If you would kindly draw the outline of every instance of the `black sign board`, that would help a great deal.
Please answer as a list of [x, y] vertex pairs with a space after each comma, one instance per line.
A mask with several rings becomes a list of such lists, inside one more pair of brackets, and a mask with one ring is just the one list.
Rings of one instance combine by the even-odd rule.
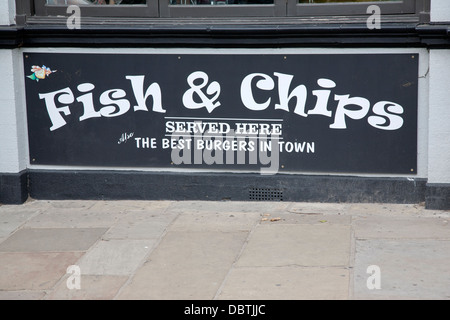
[[122, 54], [24, 53], [30, 163], [38, 165], [146, 168], [203, 168], [226, 170], [257, 170], [264, 167], [276, 166], [276, 172], [315, 172], [415, 174], [417, 169], [417, 130], [418, 54]]

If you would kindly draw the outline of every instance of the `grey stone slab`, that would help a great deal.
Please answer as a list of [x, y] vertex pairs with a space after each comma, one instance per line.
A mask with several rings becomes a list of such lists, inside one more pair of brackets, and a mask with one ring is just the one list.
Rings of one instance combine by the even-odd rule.
[[267, 213], [271, 213], [284, 211], [288, 208], [288, 203], [278, 202], [254, 202], [232, 201], [174, 201], [168, 209], [170, 212], [183, 213], [232, 213], [236, 214], [245, 213], [258, 213], [262, 214]]
[[157, 248], [152, 252], [147, 261], [136, 273], [131, 282], [118, 295], [117, 299], [174, 299], [213, 299], [230, 268], [241, 250], [247, 236], [248, 232], [168, 232]]
[[93, 207], [98, 201], [94, 200], [53, 200], [48, 202], [48, 203], [52, 208], [63, 209], [83, 209], [87, 210]]
[[95, 211], [104, 212], [124, 212], [143, 211], [157, 213], [157, 212], [162, 213], [171, 205], [171, 201], [149, 201], [127, 200], [110, 200], [108, 201], [97, 201], [91, 209], [91, 210]]
[[248, 231], [255, 227], [255, 225], [261, 220], [261, 214], [253, 212], [244, 212], [240, 213], [223, 211], [224, 212], [217, 212], [212, 208], [210, 212], [205, 211], [199, 212], [192, 212], [180, 213], [176, 220], [172, 224], [169, 230], [176, 231], [221, 231], [225, 232], [238, 231]]
[[329, 224], [324, 223], [319, 225], [291, 224], [263, 224], [258, 226], [253, 232], [246, 247], [237, 263], [238, 266], [287, 266], [291, 265], [306, 266], [348, 266], [350, 257], [351, 234], [351, 230], [350, 226]]
[[0, 290], [8, 291], [27, 290], [42, 290], [51, 289], [66, 273], [67, 267], [76, 263], [83, 253], [81, 252], [53, 252], [31, 253], [22, 253], [0, 252]]
[[91, 247], [106, 231], [106, 228], [38, 228], [34, 229], [20, 229], [0, 244], [0, 252], [51, 252], [74, 251], [85, 251]]
[[19, 291], [0, 291], [0, 300], [42, 300], [46, 293], [45, 291], [34, 291], [23, 290]]
[[39, 200], [33, 199], [30, 197], [28, 197], [27, 201], [21, 205], [20, 206], [20, 207], [25, 209], [44, 210], [50, 207], [50, 201], [48, 200]]
[[170, 204], [170, 202], [160, 201], [66, 201], [53, 201], [49, 203], [49, 207], [40, 214], [29, 220], [24, 226], [28, 228], [88, 228], [111, 227], [120, 221], [126, 221], [130, 213], [139, 212], [152, 215], [163, 214], [166, 209]]
[[79, 266], [81, 270], [81, 274], [92, 275], [131, 275], [140, 265], [156, 243], [156, 239], [148, 240], [103, 240], [97, 243], [92, 249], [87, 252], [79, 262]]
[[[353, 293], [355, 299], [450, 299], [450, 241], [420, 239], [422, 240], [399, 240], [372, 239], [368, 240], [357, 240], [356, 246]], [[380, 279], [381, 289], [370, 290], [367, 285], [367, 279], [373, 275], [366, 272], [368, 267], [376, 264], [380, 269]]]
[[357, 216], [371, 216], [375, 215], [379, 217], [383, 216], [384, 217], [415, 217], [424, 216], [433, 217], [431, 216], [440, 217], [449, 217], [450, 211], [429, 210], [425, 209], [424, 204], [399, 204], [377, 203], [353, 203], [347, 205], [345, 210], [346, 214]]
[[351, 225], [352, 217], [347, 215], [343, 215], [338, 213], [332, 214], [308, 213], [301, 213], [281, 212], [283, 213], [271, 214], [264, 214], [261, 218], [261, 223], [264, 224], [321, 224], [325, 223], [332, 224], [338, 224]]
[[358, 217], [354, 219], [355, 237], [360, 239], [381, 238], [419, 238], [450, 239], [450, 221], [442, 218], [420, 217], [390, 217], [390, 218], [375, 216], [368, 217]]
[[45, 296], [44, 300], [112, 300], [128, 279], [128, 276], [118, 276], [96, 275], [82, 275], [80, 278], [80, 289], [72, 288], [71, 290], [67, 284], [68, 276], [62, 279], [58, 284], [50, 293]]
[[33, 217], [39, 214], [39, 209], [31, 209], [25, 210], [21, 207], [17, 207], [17, 206], [13, 209], [4, 209], [3, 205], [0, 209], [0, 238], [6, 237], [8, 236], [27, 221]]
[[156, 239], [162, 236], [164, 232], [173, 220], [176, 218], [177, 214], [151, 211], [132, 211], [121, 217], [109, 231], [103, 236], [103, 239]]
[[24, 227], [29, 228], [106, 228], [111, 227], [122, 217], [126, 215], [126, 212], [121, 211], [96, 210], [92, 209], [88, 210], [83, 208], [75, 208], [71, 209], [65, 208], [51, 208], [28, 220]]
[[333, 214], [331, 215], [337, 214], [355, 216], [371, 216], [371, 215], [392, 217], [393, 216], [404, 216], [408, 217], [421, 215], [428, 216], [449, 216], [449, 211], [426, 210], [424, 205], [420, 204], [398, 204], [376, 203], [292, 203], [288, 210], [290, 213], [307, 214]]
[[46, 206], [42, 206], [34, 204], [34, 202], [27, 202], [21, 205], [4, 205], [0, 206], [0, 216], [4, 213], [28, 213], [30, 214], [38, 212], [43, 211]]
[[245, 267], [241, 268], [234, 268], [231, 272], [216, 299], [231, 300], [306, 300], [310, 299], [315, 300], [335, 300], [348, 299], [349, 289], [349, 272], [347, 268], [324, 267]]
[[308, 202], [299, 203], [295, 202], [290, 204], [288, 211], [292, 213], [308, 215], [321, 214], [323, 215], [330, 214], [334, 215], [339, 214], [345, 214], [348, 208], [348, 204], [338, 203], [306, 203]]

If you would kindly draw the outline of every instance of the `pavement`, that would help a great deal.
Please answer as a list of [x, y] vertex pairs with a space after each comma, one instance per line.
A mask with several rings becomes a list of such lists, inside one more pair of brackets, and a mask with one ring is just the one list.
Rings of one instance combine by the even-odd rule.
[[20, 206], [0, 205], [0, 300], [7, 300], [98, 300], [321, 300], [399, 299], [406, 300], [450, 300], [450, 211], [427, 210], [420, 204], [338, 204], [279, 202], [189, 201], [47, 201], [31, 199]]

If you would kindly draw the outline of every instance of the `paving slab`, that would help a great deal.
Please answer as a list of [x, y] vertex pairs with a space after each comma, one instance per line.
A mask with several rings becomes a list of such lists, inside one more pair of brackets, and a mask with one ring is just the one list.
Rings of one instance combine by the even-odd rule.
[[293, 224], [261, 224], [256, 227], [251, 236], [242, 254], [236, 264], [238, 266], [287, 266], [291, 265], [304, 266], [348, 266], [350, 261], [351, 233], [351, 227], [346, 225], [324, 224], [317, 225]]
[[149, 256], [147, 261], [136, 273], [132, 280], [117, 297], [117, 299], [159, 299], [166, 300], [189, 299], [213, 299], [216, 293], [233, 263], [240, 252], [248, 234], [247, 232], [189, 232], [173, 231], [166, 234], [159, 245]]
[[172, 203], [168, 209], [172, 212], [183, 213], [199, 213], [203, 212], [214, 213], [250, 213], [250, 212], [263, 214], [266, 213], [282, 212], [286, 210], [290, 204], [283, 202], [262, 202], [228, 201], [176, 201]]
[[74, 264], [81, 256], [83, 252], [50, 252], [28, 253], [6, 252], [0, 252], [0, 290], [8, 291], [27, 290], [42, 290], [51, 289], [66, 273], [67, 267]]
[[44, 297], [44, 300], [112, 300], [129, 277], [127, 276], [90, 275], [82, 275], [80, 278], [80, 289], [72, 288], [70, 290], [67, 284], [68, 276], [64, 277], [50, 293]]
[[364, 215], [367, 216], [390, 217], [401, 216], [408, 217], [426, 216], [430, 217], [433, 216], [437, 217], [442, 216], [442, 217], [449, 216], [450, 211], [438, 210], [430, 210], [426, 209], [424, 203], [418, 204], [398, 204], [376, 203], [354, 203], [350, 204], [346, 204], [345, 213], [354, 216], [360, 216]]
[[297, 267], [238, 267], [232, 269], [219, 293], [216, 298], [222, 300], [318, 300], [340, 300], [348, 298], [349, 290], [349, 271], [347, 268], [325, 267]]
[[382, 238], [401, 238], [405, 239], [412, 238], [434, 239], [438, 238], [450, 240], [450, 219], [423, 217], [391, 217], [387, 220], [386, 217], [371, 216], [369, 217], [357, 217], [354, 219], [355, 237], [359, 239]]
[[52, 203], [55, 201], [45, 200], [39, 200], [29, 197], [26, 202], [19, 206], [22, 208], [31, 208], [35, 209], [44, 210], [52, 206]]
[[79, 208], [89, 209], [91, 208], [99, 202], [96, 200], [51, 200], [53, 201], [48, 201], [51, 207], [63, 209], [81, 209]]
[[271, 214], [266, 214], [262, 215], [261, 220], [261, 224], [322, 224], [326, 223], [331, 224], [336, 224], [351, 225], [352, 217], [347, 215], [343, 215], [339, 213], [325, 213], [327, 214], [319, 213], [303, 213], [281, 212], [283, 213]]
[[42, 300], [46, 293], [45, 291], [37, 291], [21, 290], [19, 291], [0, 291], [0, 300], [31, 300]]
[[54, 208], [52, 207], [28, 220], [24, 227], [29, 228], [107, 228], [112, 226], [123, 216], [127, 213], [123, 211], [118, 211], [98, 210], [82, 208]]
[[[397, 240], [385, 239], [370, 239], [368, 240], [358, 240], [356, 244], [354, 285], [353, 294], [355, 299], [450, 299], [450, 270], [449, 266], [450, 256], [450, 241], [426, 239], [415, 240], [411, 239], [401, 239]], [[373, 275], [366, 272], [367, 268], [373, 265], [379, 266], [381, 289], [368, 290], [367, 279]]]
[[21, 205], [0, 205], [0, 214], [6, 212], [36, 212], [40, 212], [44, 210], [49, 207], [49, 204], [47, 203], [38, 202], [33, 200], [30, 200]]
[[137, 211], [131, 211], [121, 217], [117, 221], [108, 231], [103, 237], [103, 239], [158, 239], [177, 216], [175, 213], [157, 212], [150, 210], [141, 210]]
[[34, 228], [30, 229], [20, 229], [0, 244], [0, 252], [41, 252], [45, 251], [50, 252], [75, 251], [85, 251], [91, 247], [106, 231], [106, 228]]
[[11, 233], [24, 224], [30, 219], [39, 214], [41, 212], [37, 209], [32, 208], [27, 210], [17, 206], [9, 208], [5, 208], [3, 205], [0, 209], [0, 238], [4, 238], [8, 237]]
[[136, 240], [116, 240], [104, 240], [100, 241], [87, 252], [77, 264], [81, 270], [81, 274], [92, 275], [131, 275], [140, 265], [156, 243], [156, 239]]
[[331, 215], [340, 214], [345, 214], [350, 204], [343, 203], [311, 203], [305, 202], [299, 203], [295, 202], [291, 202], [287, 210], [292, 213], [309, 215], [307, 214], [333, 214]]
[[254, 212], [238, 213], [231, 211], [215, 212], [214, 208], [209, 210], [211, 211], [191, 212], [180, 213], [176, 219], [175, 219], [170, 228], [173, 231], [219, 231], [223, 232], [240, 231], [249, 231], [261, 220], [261, 214]]
[[129, 200], [110, 200], [108, 201], [95, 201], [94, 205], [92, 206], [91, 210], [95, 211], [115, 212], [120, 212], [143, 211], [151, 211], [155, 213], [158, 212], [162, 213], [171, 205], [172, 201], [151, 201]]

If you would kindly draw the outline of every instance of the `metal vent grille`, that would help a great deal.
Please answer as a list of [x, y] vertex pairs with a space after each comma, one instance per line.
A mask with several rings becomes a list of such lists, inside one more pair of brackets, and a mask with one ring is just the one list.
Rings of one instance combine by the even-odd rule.
[[249, 191], [249, 200], [256, 201], [283, 201], [283, 190], [281, 189], [265, 188], [250, 188]]

